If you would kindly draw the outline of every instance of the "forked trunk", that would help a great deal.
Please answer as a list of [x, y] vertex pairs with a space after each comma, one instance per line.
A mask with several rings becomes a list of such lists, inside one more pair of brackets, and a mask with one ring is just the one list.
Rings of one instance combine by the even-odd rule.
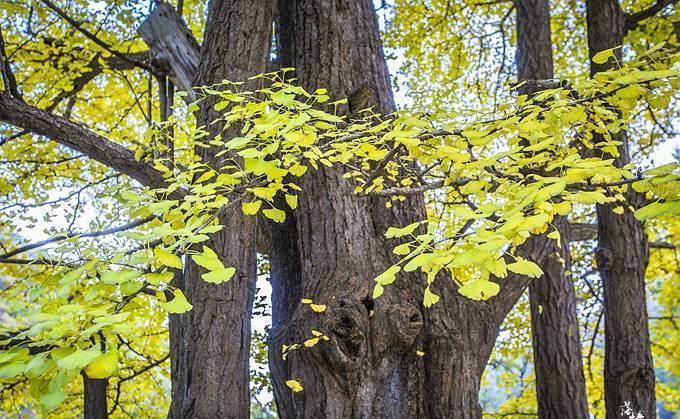
[[[401, 226], [426, 217], [423, 196], [413, 197], [388, 209], [383, 200], [357, 197], [341, 170], [324, 168], [305, 175], [300, 185], [303, 189], [293, 223], [271, 229], [269, 247], [283, 248], [269, 253], [272, 272], [274, 325], [270, 339], [270, 357], [277, 407], [282, 418], [408, 418], [481, 417], [478, 397], [481, 375], [498, 332], [500, 322], [526, 286], [526, 281], [518, 280], [511, 287], [504, 286], [504, 300], [514, 300], [502, 305], [474, 302], [458, 295], [451, 280], [443, 275], [435, 286], [443, 301], [429, 310], [422, 307], [423, 278], [416, 274], [401, 274], [379, 299], [372, 300], [373, 278], [394, 262], [391, 250], [395, 243], [387, 243], [383, 235], [388, 226]], [[377, 18], [370, 0], [334, 2], [318, 0], [280, 0], [278, 20], [279, 59], [282, 67], [295, 67], [298, 80], [306, 89], [327, 88], [334, 98], [349, 97], [349, 104], [341, 110], [347, 115], [370, 106], [383, 113], [394, 111], [394, 105], [389, 77], [379, 36]], [[302, 348], [289, 353], [285, 362], [281, 358], [282, 345], [301, 343], [312, 336], [313, 329], [330, 337], [311, 348]], [[299, 302], [303, 297], [328, 306], [325, 312], [317, 314]], [[284, 383], [296, 379], [305, 389], [294, 394]], [[298, 253], [285, 250], [294, 246]]]

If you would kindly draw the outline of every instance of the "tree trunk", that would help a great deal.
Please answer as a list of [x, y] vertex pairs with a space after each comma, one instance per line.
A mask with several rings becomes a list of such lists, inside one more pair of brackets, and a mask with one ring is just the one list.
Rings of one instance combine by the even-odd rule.
[[[655, 379], [651, 354], [646, 303], [644, 275], [648, 260], [648, 245], [643, 226], [634, 217], [632, 212], [627, 209], [621, 216], [611, 211], [616, 204], [597, 205], [598, 225], [598, 247], [596, 255], [598, 269], [602, 278], [605, 315], [605, 400], [608, 418], [622, 418], [621, 410], [626, 406], [648, 418], [656, 416], [654, 385]], [[623, 45], [624, 15], [617, 0], [587, 0], [588, 45], [590, 58], [599, 51]], [[627, 134], [622, 131], [614, 139], [622, 142], [615, 163], [619, 168], [630, 162]], [[634, 207], [642, 206], [644, 198], [629, 188], [626, 193], [627, 200]], [[605, 64], [596, 64], [591, 61], [591, 75], [612, 68], [617, 64], [611, 59]], [[619, 63], [622, 59], [619, 48], [614, 52]]]
[[92, 379], [88, 377], [83, 372], [84, 402], [84, 419], [104, 419], [108, 418], [107, 399], [107, 379]]
[[[219, 222], [226, 227], [212, 236], [206, 244], [219, 254], [225, 265], [235, 267], [238, 274], [227, 283], [218, 285], [207, 283], [201, 279], [202, 269], [189, 259], [180, 286], [194, 307], [189, 313], [171, 316], [172, 400], [169, 416], [173, 418], [248, 418], [250, 401], [249, 386], [249, 351], [251, 331], [251, 315], [256, 281], [256, 224], [254, 218], [245, 216], [239, 208], [233, 208], [222, 215]], [[249, 1], [212, 0], [209, 5], [208, 16], [197, 77], [197, 85], [213, 84], [224, 79], [242, 80], [266, 70], [271, 40], [271, 29], [275, 2], [263, 0], [255, 4]], [[214, 102], [204, 101], [197, 117], [200, 124], [208, 124], [218, 116], [212, 106]], [[213, 157], [219, 150], [211, 149], [204, 152], [204, 161], [213, 164], [220, 163]]]
[[[498, 333], [500, 323], [529, 282], [521, 279], [504, 281], [500, 306], [494, 301], [478, 303], [460, 296], [449, 278], [442, 274], [435, 286], [443, 301], [428, 310], [421, 303], [425, 281], [419, 274], [401, 274], [379, 299], [372, 300], [373, 278], [394, 262], [391, 250], [395, 243], [387, 243], [382, 236], [389, 225], [401, 226], [425, 217], [424, 198], [418, 195], [387, 209], [384, 200], [357, 197], [339, 169], [323, 168], [305, 176], [301, 182], [302, 192], [294, 223], [270, 234], [270, 247], [297, 248], [298, 253], [270, 252], [272, 274], [274, 323], [270, 339], [271, 368], [278, 410], [282, 418], [350, 417], [354, 418], [481, 417], [478, 395], [481, 376]], [[377, 18], [370, 0], [331, 2], [319, 0], [279, 0], [278, 33], [280, 66], [295, 67], [298, 80], [306, 89], [327, 88], [334, 98], [349, 97], [349, 104], [340, 110], [349, 115], [372, 104], [378, 112], [394, 111], [394, 103], [378, 30]], [[283, 344], [301, 343], [310, 337], [313, 329], [329, 336], [329, 341], [291, 352], [284, 363], [279, 355]], [[302, 297], [329, 306], [324, 313], [316, 314], [298, 301]], [[295, 394], [283, 383], [295, 378], [305, 389]], [[422, 358], [415, 353], [421, 350], [426, 353]]]
[[[571, 260], [569, 246], [569, 223], [565, 217], [556, 216], [552, 224], [561, 235], [560, 246], [553, 240], [544, 235], [529, 238], [533, 246], [546, 249], [547, 256], [540, 265], [545, 275], [532, 281], [529, 287], [534, 365], [536, 376], [537, 401], [539, 417], [544, 418], [558, 417], [568, 412], [571, 417], [588, 418], [588, 407], [583, 369], [575, 298], [571, 275]], [[536, 92], [531, 81], [553, 79], [553, 67], [549, 0], [520, 0], [517, 4], [517, 64], [519, 81], [530, 81], [521, 89], [521, 93], [532, 94]]]

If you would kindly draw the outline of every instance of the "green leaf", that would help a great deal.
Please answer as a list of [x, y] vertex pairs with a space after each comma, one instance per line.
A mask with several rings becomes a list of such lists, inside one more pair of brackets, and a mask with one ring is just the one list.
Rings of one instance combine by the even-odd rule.
[[227, 267], [227, 268], [215, 270], [204, 274], [200, 277], [205, 281], [211, 283], [217, 284], [229, 281], [232, 278], [236, 271], [236, 269], [232, 267]]
[[203, 251], [201, 254], [197, 254], [191, 255], [192, 260], [200, 266], [210, 271], [220, 270], [225, 269], [225, 267], [220, 260], [218, 256], [211, 248], [207, 246], [203, 246]]
[[619, 46], [616, 47], [601, 51], [597, 53], [592, 57], [592, 61], [597, 64], [602, 64], [606, 63], [609, 59], [615, 57], [614, 52], [617, 49], [621, 47]]
[[670, 202], [658, 202], [652, 203], [641, 208], [635, 211], [634, 215], [637, 220], [644, 221], [650, 218], [654, 218], [664, 214], [680, 215], [680, 201], [672, 201]]
[[150, 284], [156, 286], [160, 284], [161, 282], [166, 283], [171, 281], [174, 275], [172, 271], [166, 271], [162, 272], [154, 272], [145, 274], [144, 279]]
[[126, 282], [139, 277], [143, 274], [141, 272], [134, 270], [126, 270], [118, 271], [108, 270], [101, 273], [100, 277], [102, 281], [106, 284], [113, 285], [120, 283]]
[[40, 395], [40, 398], [39, 398], [41, 406], [45, 411], [50, 411], [56, 408], [65, 400], [67, 396], [65, 392], [60, 388], [58, 388], [53, 391]]
[[401, 228], [389, 227], [384, 236], [387, 238], [396, 238], [404, 236], [413, 233], [418, 227], [422, 222], [416, 222]]
[[274, 208], [270, 209], [263, 210], [263, 214], [268, 218], [278, 223], [281, 223], [285, 221], [286, 216], [285, 212], [279, 209]]
[[192, 309], [193, 306], [189, 303], [184, 295], [180, 289], [173, 290], [174, 298], [167, 302], [160, 304], [163, 309], [170, 313], [175, 314], [179, 314], [184, 313]]
[[507, 265], [507, 267], [510, 271], [533, 278], [537, 278], [541, 276], [543, 272], [539, 266], [533, 262], [522, 258], [519, 256], [515, 262]]
[[56, 360], [56, 363], [59, 368], [71, 370], [79, 370], [83, 368], [95, 359], [101, 355], [101, 351], [97, 349], [80, 350], [79, 348], [70, 354], [62, 358]]
[[498, 294], [500, 287], [499, 285], [493, 282], [480, 279], [476, 279], [468, 282], [458, 289], [458, 292], [462, 295], [473, 300], [479, 301], [480, 300], [486, 300]]
[[181, 260], [178, 256], [159, 247], [155, 247], [153, 252], [159, 266], [166, 266], [179, 269], [182, 269], [182, 264]]
[[673, 162], [668, 164], [653, 168], [648, 170], [644, 172], [645, 175], [654, 176], [664, 176], [673, 172], [679, 167], [680, 167], [680, 163], [677, 162]]

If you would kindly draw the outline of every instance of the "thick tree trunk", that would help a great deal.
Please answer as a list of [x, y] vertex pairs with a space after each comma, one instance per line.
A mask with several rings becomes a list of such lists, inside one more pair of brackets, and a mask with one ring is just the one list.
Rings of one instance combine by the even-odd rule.
[[108, 418], [107, 399], [107, 379], [92, 379], [88, 377], [83, 372], [84, 400], [84, 419], [104, 419]]
[[[298, 277], [288, 276], [292, 281], [299, 280], [299, 294], [293, 311], [284, 312], [275, 305], [285, 291], [282, 277], [273, 277], [275, 318], [271, 350], [280, 352], [282, 344], [301, 342], [311, 336], [312, 328], [328, 335], [330, 339], [309, 349], [300, 349], [290, 354], [286, 361], [272, 366], [277, 404], [281, 418], [304, 417], [415, 417], [424, 415], [420, 398], [423, 382], [422, 361], [416, 354], [418, 335], [422, 326], [420, 283], [401, 278], [378, 300], [372, 301], [373, 278], [391, 264], [391, 257], [372, 216], [370, 199], [355, 197], [352, 186], [337, 169], [322, 169], [304, 177], [294, 229], [284, 235], [297, 242], [271, 243], [276, 246], [296, 246], [299, 252], [298, 261], [301, 271]], [[335, 98], [350, 97], [350, 104], [342, 110], [347, 114], [351, 113], [358, 98], [386, 113], [394, 109], [389, 79], [377, 30], [377, 23], [370, 0], [339, 3], [318, 1], [279, 1], [279, 50], [281, 67], [294, 66], [300, 83], [307, 88], [326, 87]], [[329, 306], [324, 313], [314, 314], [307, 305], [299, 305], [299, 298], [309, 298]], [[272, 272], [294, 272], [281, 266], [289, 262], [270, 253]], [[294, 395], [283, 383], [289, 379], [297, 379], [305, 390]]]
[[[621, 409], [626, 405], [646, 418], [652, 418], [656, 416], [654, 385], [655, 379], [650, 347], [644, 276], [648, 260], [648, 245], [643, 226], [634, 217], [631, 211], [627, 210], [621, 216], [612, 212], [613, 205], [598, 205], [598, 246], [596, 258], [603, 284], [605, 319], [605, 400], [608, 418], [621, 418]], [[587, 0], [588, 45], [590, 58], [597, 52], [622, 45], [624, 30], [624, 15], [617, 0]], [[630, 162], [626, 132], [621, 132], [616, 139], [622, 142], [615, 163], [619, 168]], [[633, 207], [641, 206], [644, 198], [629, 188], [625, 195]], [[591, 62], [591, 75], [611, 68], [617, 64], [612, 60], [600, 65]], [[621, 63], [621, 54], [619, 49], [615, 51], [617, 60]]]
[[[391, 250], [394, 244], [384, 241], [383, 234], [389, 225], [402, 225], [425, 218], [424, 198], [420, 195], [387, 210], [384, 201], [357, 197], [340, 170], [324, 168], [303, 178], [299, 209], [290, 228], [279, 226], [277, 231], [271, 232], [270, 247], [296, 247], [298, 252], [270, 252], [272, 275], [274, 324], [270, 341], [270, 355], [276, 402], [281, 418], [354, 417], [392, 418], [443, 417], [481, 418], [478, 395], [481, 376], [498, 333], [500, 323], [529, 282], [524, 279], [509, 279], [503, 284], [504, 304], [495, 305], [496, 301], [478, 303], [459, 296], [450, 278], [442, 276], [435, 286], [443, 301], [428, 310], [422, 307], [423, 278], [416, 274], [401, 275], [378, 300], [372, 300], [373, 278], [394, 262]], [[295, 67], [299, 82], [307, 89], [326, 87], [335, 98], [349, 97], [349, 103], [342, 111], [348, 115], [372, 104], [378, 112], [392, 112], [394, 106], [388, 73], [381, 46], [376, 15], [371, 0], [327, 1], [279, 0], [278, 36], [281, 67]], [[283, 344], [300, 343], [311, 336], [311, 330], [323, 331], [331, 340], [291, 352], [284, 363], [279, 355]], [[300, 297], [329, 305], [323, 314], [314, 314], [308, 306], [299, 304]], [[294, 394], [283, 384], [290, 379], [298, 380], [305, 389]], [[423, 357], [416, 356], [419, 349], [426, 353]]]
[[[588, 407], [583, 369], [575, 298], [571, 275], [571, 260], [569, 246], [569, 224], [566, 218], [557, 215], [552, 224], [561, 235], [561, 246], [545, 235], [530, 238], [531, 245], [546, 249], [547, 256], [540, 265], [545, 275], [531, 282], [529, 289], [531, 313], [533, 353], [536, 378], [537, 400], [539, 417], [544, 418], [558, 417], [568, 412], [571, 418], [588, 418]], [[517, 4], [517, 64], [519, 81], [544, 80], [554, 78], [553, 67], [549, 0], [519, 0]], [[522, 93], [533, 94], [535, 90], [531, 82], [522, 89]]]
[[[250, 326], [256, 276], [256, 224], [253, 217], [246, 217], [237, 207], [220, 216], [220, 221], [225, 227], [205, 243], [218, 253], [225, 265], [235, 267], [238, 274], [227, 283], [218, 285], [207, 283], [200, 278], [201, 268], [189, 260], [180, 285], [193, 307], [187, 314], [171, 316], [172, 399], [169, 416], [173, 418], [248, 418], [250, 401], [248, 362], [251, 330]], [[247, 1], [212, 0], [209, 5], [208, 16], [196, 84], [203, 85], [215, 83], [224, 79], [244, 80], [253, 75], [264, 72], [267, 66], [275, 2], [264, 0], [254, 3]], [[209, 123], [217, 117], [212, 106], [214, 102], [204, 101], [198, 116], [199, 123]], [[214, 156], [219, 150], [210, 149], [204, 153], [204, 160], [212, 164], [218, 164]]]

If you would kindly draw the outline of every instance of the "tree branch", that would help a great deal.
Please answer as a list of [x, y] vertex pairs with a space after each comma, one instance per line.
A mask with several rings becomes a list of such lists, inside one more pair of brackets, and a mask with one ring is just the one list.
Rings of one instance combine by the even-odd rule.
[[[596, 240], [598, 236], [597, 225], [586, 223], [570, 223], [570, 241], [574, 242], [592, 240]], [[667, 242], [655, 241], [657, 242], [649, 242], [650, 248], [657, 249], [675, 249], [675, 245]]]
[[677, 2], [677, 0], [657, 0], [656, 3], [648, 8], [635, 13], [625, 15], [625, 26], [624, 24], [625, 33], [635, 29], [641, 21], [652, 17], [662, 10], [666, 7], [673, 4]]
[[41, 109], [29, 105], [22, 101], [7, 95], [0, 95], [0, 120], [7, 123], [39, 135], [45, 136], [63, 145], [81, 153], [121, 173], [129, 176], [143, 185], [153, 188], [163, 187], [166, 183], [161, 173], [156, 170], [148, 164], [135, 159], [133, 152], [121, 145], [111, 141], [73, 122]]
[[4, 254], [0, 255], [0, 260], [6, 259], [25, 252], [59, 241], [65, 240], [73, 237], [88, 238], [99, 237], [125, 231], [137, 227], [153, 220], [156, 216], [151, 216], [144, 219], [135, 220], [127, 224], [99, 231], [84, 233], [70, 233], [58, 235], [54, 237], [26, 245], [10, 251]]
[[4, 39], [2, 35], [2, 31], [0, 29], [0, 71], [2, 74], [3, 81], [10, 94], [15, 97], [20, 98], [21, 96], [18, 90], [16, 80], [14, 76], [6, 53]]
[[151, 66], [133, 57], [117, 51], [97, 37], [97, 36], [86, 29], [78, 22], [49, 0], [41, 0], [45, 5], [56, 13], [62, 18], [68, 22], [76, 29], [96, 44], [112, 54], [132, 64], [153, 74], [157, 74], [155, 69]]

